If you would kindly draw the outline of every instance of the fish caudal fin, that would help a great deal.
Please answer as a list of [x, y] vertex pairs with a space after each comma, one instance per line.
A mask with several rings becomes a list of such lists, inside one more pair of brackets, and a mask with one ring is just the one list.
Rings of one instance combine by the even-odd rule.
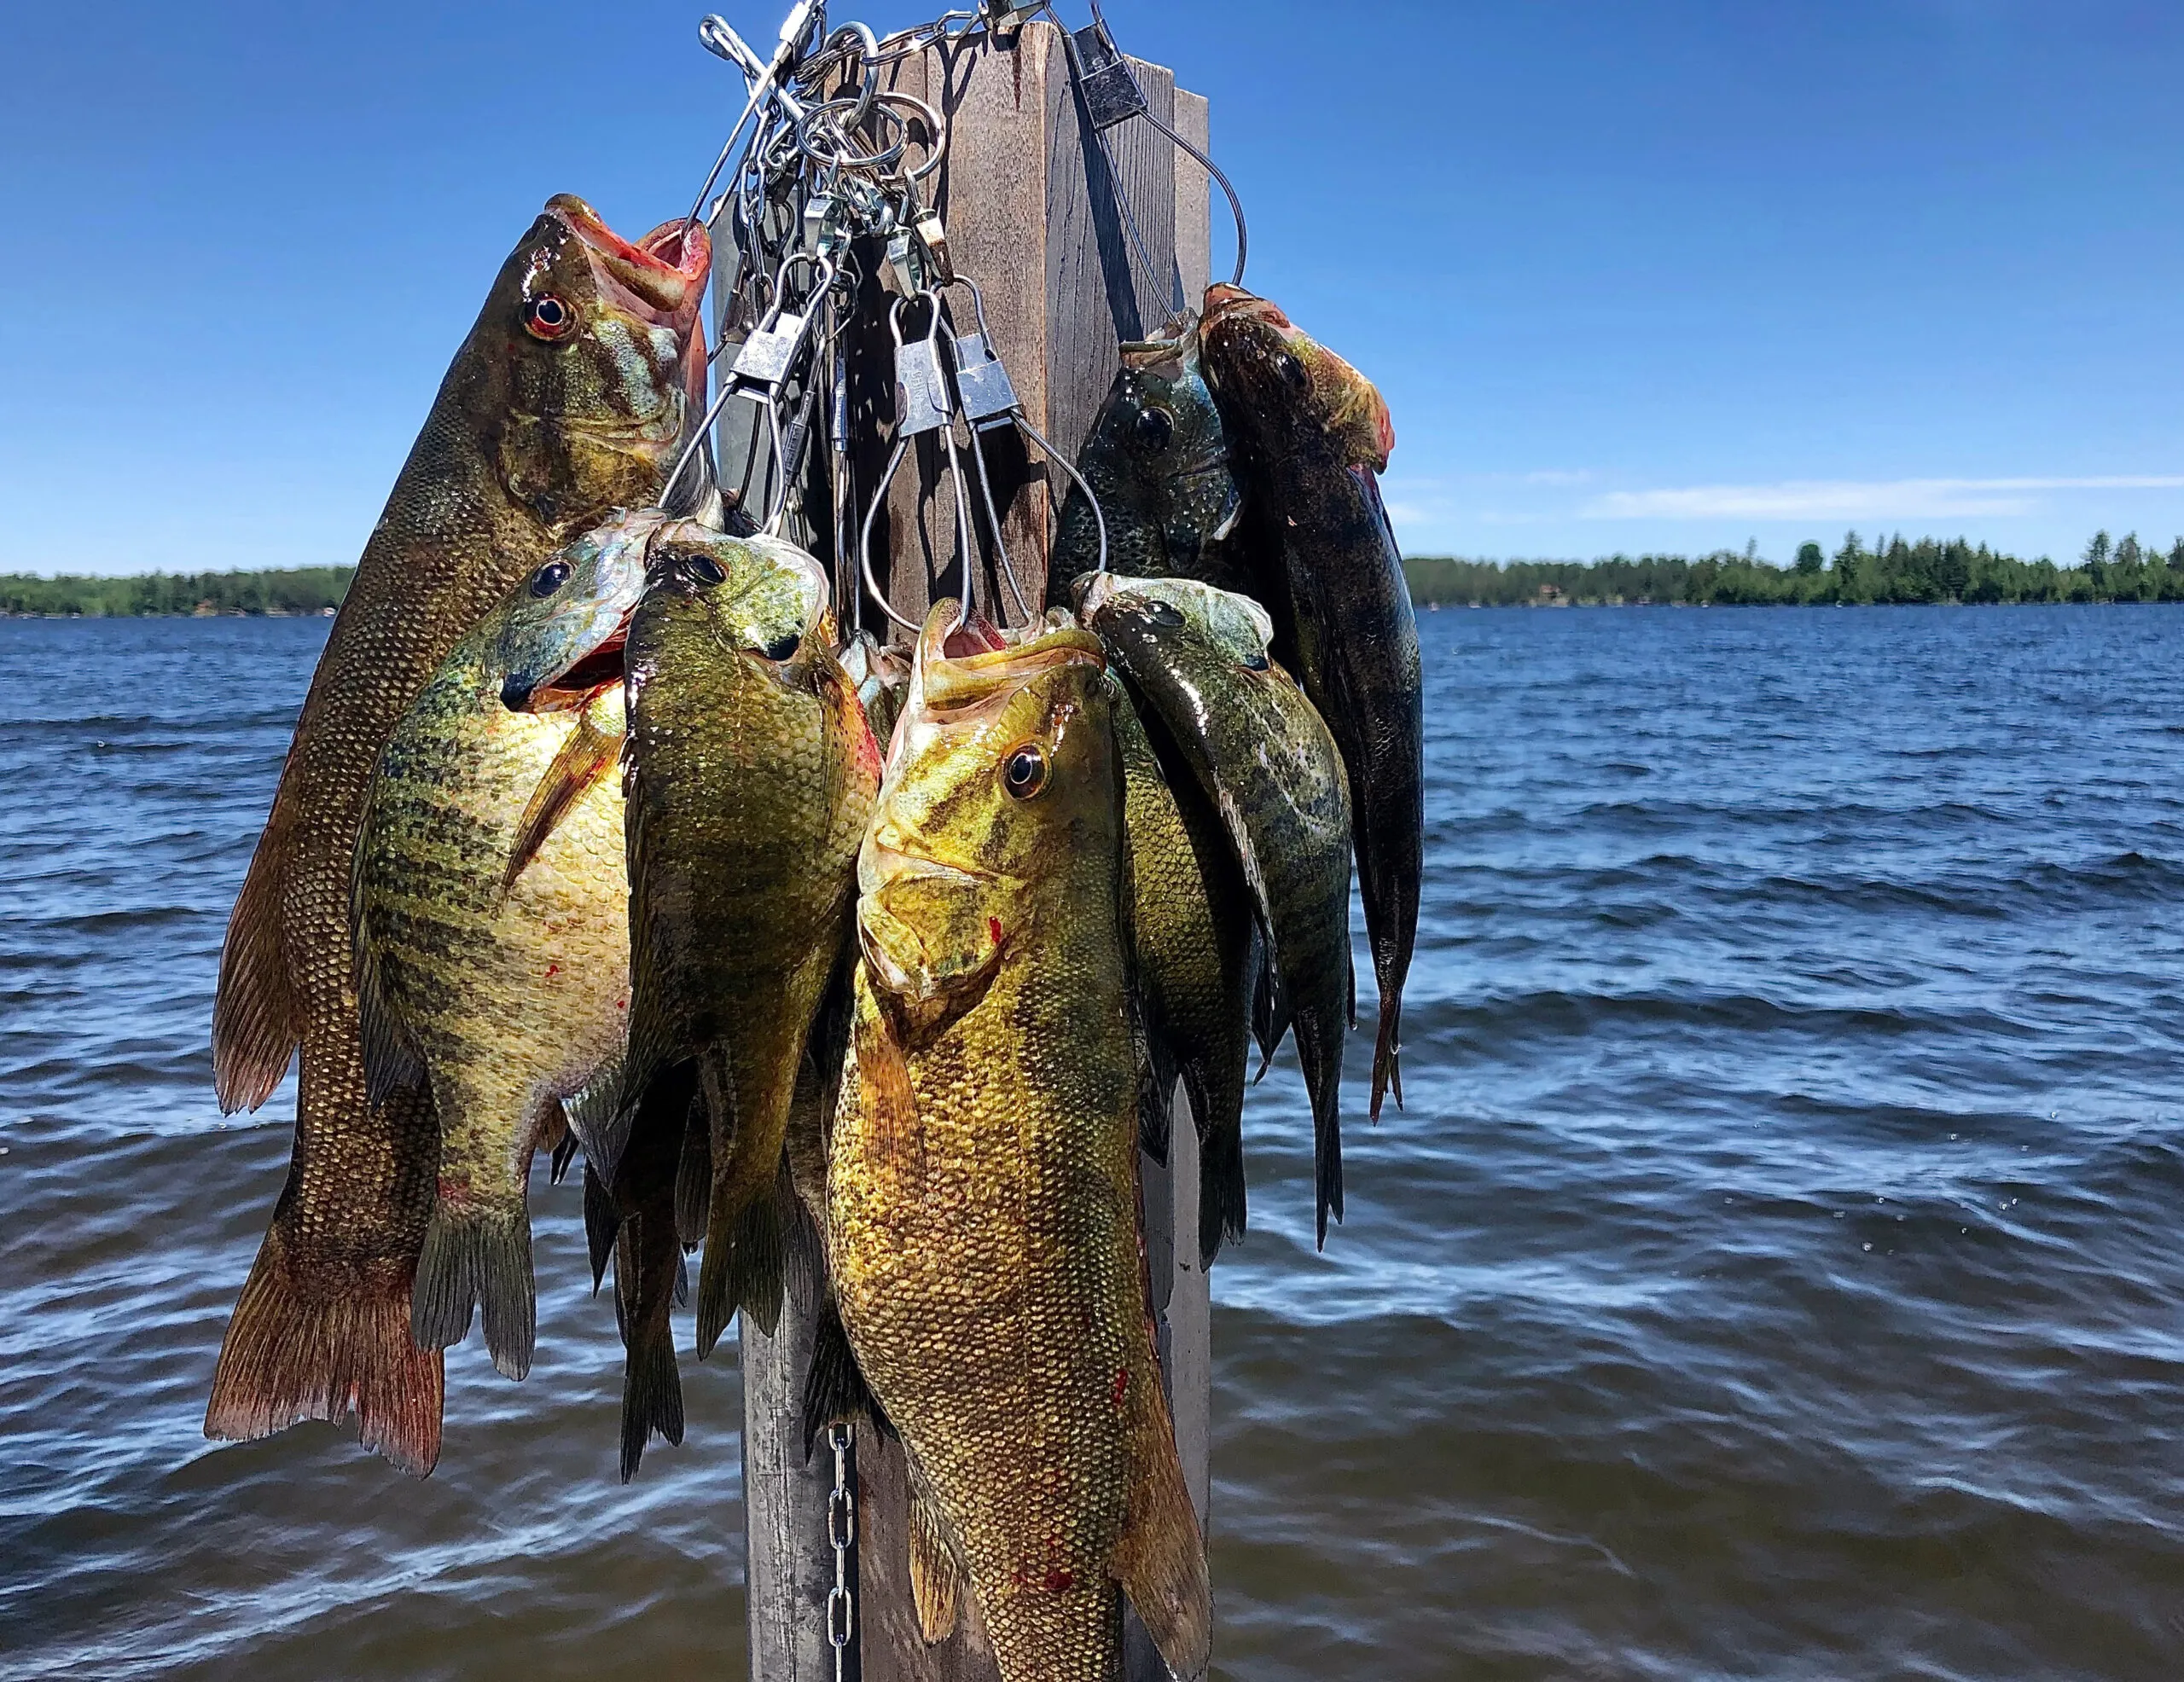
[[808, 1462], [822, 1434], [834, 1423], [864, 1420], [891, 1437], [897, 1433], [869, 1386], [851, 1347], [838, 1310], [831, 1302], [821, 1309], [815, 1325], [813, 1350], [802, 1399], [802, 1423], [804, 1459]]
[[1246, 1228], [1246, 1186], [1240, 1122], [1232, 1126], [1217, 1119], [1200, 1132], [1200, 1202], [1199, 1234], [1201, 1266], [1211, 1267], [1223, 1242], [1241, 1242]]
[[1322, 1041], [1322, 1025], [1310, 1017], [1299, 1017], [1295, 1025], [1298, 1053], [1314, 1113], [1316, 1217], [1316, 1243], [1323, 1250], [1330, 1213], [1339, 1225], [1345, 1216], [1339, 1105], [1341, 1035], [1336, 1028], [1332, 1048]]
[[1399, 991], [1391, 998], [1383, 999], [1375, 1049], [1369, 1119], [1377, 1123], [1381, 1112], [1384, 1094], [1391, 1090], [1399, 1111], [1403, 1105], [1400, 1065], [1400, 1025], [1402, 1002]]
[[1131, 1431], [1132, 1480], [1128, 1517], [1110, 1566], [1171, 1673], [1181, 1678], [1202, 1675], [1210, 1662], [1212, 1627], [1211, 1586], [1204, 1541], [1183, 1477], [1157, 1377], [1150, 1376], [1131, 1403], [1136, 1412]]
[[258, 845], [229, 919], [224, 943], [212, 1027], [215, 1088], [223, 1114], [258, 1109], [280, 1085], [300, 1036], [300, 1010], [288, 973], [281, 919], [282, 864], [287, 850], [270, 822]]
[[777, 1187], [770, 1187], [735, 1213], [716, 1203], [700, 1270], [698, 1293], [698, 1347], [701, 1358], [709, 1354], [739, 1308], [768, 1337], [776, 1331], [786, 1290], [787, 1255], [787, 1235]]
[[520, 1381], [528, 1374], [536, 1345], [536, 1302], [530, 1225], [526, 1211], [466, 1209], [438, 1201], [427, 1224], [413, 1288], [410, 1328], [416, 1344], [427, 1349], [443, 1349], [462, 1341], [468, 1332], [473, 1308], [481, 1308], [485, 1338], [494, 1365], [503, 1375]]
[[924, 1640], [930, 1644], [944, 1641], [954, 1633], [968, 1587], [967, 1571], [956, 1540], [925, 1478], [915, 1472], [909, 1481], [908, 1548], [912, 1597]]
[[214, 1376], [204, 1428], [208, 1439], [257, 1440], [310, 1418], [338, 1421], [353, 1409], [358, 1418], [360, 1442], [403, 1470], [421, 1476], [432, 1471], [439, 1451], [444, 1379], [439, 1352], [419, 1348], [410, 1336], [409, 1282], [398, 1278], [351, 1279], [335, 1292], [304, 1294], [288, 1263], [285, 1240], [278, 1224], [269, 1231], [229, 1322]]

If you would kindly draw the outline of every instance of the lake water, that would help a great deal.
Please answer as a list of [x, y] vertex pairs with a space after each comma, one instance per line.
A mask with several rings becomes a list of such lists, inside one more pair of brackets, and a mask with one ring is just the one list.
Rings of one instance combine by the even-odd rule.
[[[2004, 610], [1452, 612], [1425, 615], [1431, 792], [1425, 913], [1408, 1021], [1408, 1113], [1349, 1128], [1350, 1223], [1313, 1254], [1307, 1112], [1287, 1059], [1251, 1104], [1254, 1232], [1215, 1274], [1217, 1671], [1238, 1678], [2149, 1678], [2184, 1674], [2184, 612], [2158, 607]], [[253, 1119], [218, 1116], [205, 1042], [219, 940], [325, 628], [322, 621], [0, 623], [0, 1673], [9, 1677], [729, 1679], [744, 1664], [735, 1365], [686, 1359], [690, 1441], [615, 1480], [620, 1357], [609, 1303], [588, 1293], [577, 1190], [537, 1186], [540, 1358], [523, 1385], [498, 1379], [474, 1343], [451, 1353], [441, 1469], [419, 1484], [316, 1424], [253, 1445], [208, 1445], [199, 1432], [214, 1354], [286, 1167], [292, 1087]]]

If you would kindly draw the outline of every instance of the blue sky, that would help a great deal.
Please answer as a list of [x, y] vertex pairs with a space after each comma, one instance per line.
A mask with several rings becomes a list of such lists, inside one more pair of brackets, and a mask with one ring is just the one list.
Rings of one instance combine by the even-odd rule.
[[[2167, 542], [2184, 530], [2184, 7], [2142, 0], [1831, 0], [1831, 3], [1299, 4], [1112, 0], [1122, 44], [1212, 97], [1217, 148], [1252, 212], [1252, 283], [1382, 383], [1400, 433], [1385, 490], [1410, 552], [1559, 557], [1757, 544], [1775, 559], [1846, 528], [1970, 535], [2024, 554], [2075, 554], [2097, 525]], [[216, 3], [182, 13], [125, 3], [13, 13], [0, 140], [13, 229], [0, 276], [0, 570], [130, 571], [352, 560], [499, 259], [550, 193], [578, 190], [630, 235], [686, 208], [740, 90], [694, 38], [700, 5]], [[772, 37], [777, 10], [727, 9], [746, 35]], [[920, 16], [876, 3], [861, 14], [884, 31]]]

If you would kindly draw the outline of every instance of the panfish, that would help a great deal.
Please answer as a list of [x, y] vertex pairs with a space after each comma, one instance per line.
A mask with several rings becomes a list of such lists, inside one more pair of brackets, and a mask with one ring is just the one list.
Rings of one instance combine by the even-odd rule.
[[630, 630], [628, 820], [632, 966], [631, 1028], [621, 1109], [633, 1123], [653, 1085], [683, 1064], [694, 1064], [709, 1126], [688, 1138], [680, 1168], [685, 1238], [702, 1210], [706, 1250], [697, 1290], [698, 1350], [707, 1354], [739, 1307], [768, 1332], [776, 1325], [787, 1261], [780, 1179], [789, 1108], [821, 1000], [846, 936], [855, 884], [855, 856], [877, 789], [880, 758], [856, 692], [836, 657], [826, 573], [810, 555], [776, 537], [730, 537], [686, 522], [665, 529], [655, 542], [653, 578]]
[[529, 1371], [537, 1316], [526, 1195], [532, 1153], [563, 1131], [563, 1101], [619, 1082], [629, 1000], [628, 900], [619, 760], [624, 736], [623, 639], [644, 583], [648, 543], [663, 515], [625, 514], [558, 551], [461, 642], [394, 730], [372, 783], [352, 881], [357, 989], [367, 1091], [375, 1104], [424, 1082], [440, 1124], [438, 1182], [413, 1291], [411, 1328], [419, 1347], [435, 1350], [461, 1341], [481, 1302], [485, 1342], [497, 1366], [514, 1378]]
[[[1247, 1221], [1240, 1120], [1247, 1078], [1254, 988], [1266, 955], [1241, 871], [1214, 807], [1156, 716], [1157, 740], [1127, 696], [1114, 712], [1124, 771], [1131, 942], [1153, 1060], [1156, 1090], [1164, 1097], [1179, 1074], [1188, 1093], [1200, 1144], [1200, 1264], [1210, 1267], [1224, 1239], [1241, 1239]], [[1185, 593], [1205, 589], [1191, 581], [1121, 579], [1103, 573], [1079, 578], [1078, 612], [1085, 614], [1116, 592]], [[1221, 596], [1221, 612], [1232, 609], [1263, 648], [1264, 611], [1241, 596]]]
[[1136, 1179], [1140, 1076], [1123, 925], [1123, 780], [1112, 721], [1116, 693], [1097, 641], [1080, 629], [1043, 624], [1014, 641], [967, 626], [950, 639], [957, 605], [943, 601], [927, 622], [874, 823], [860, 854], [853, 1047], [830, 1149], [828, 1255], [850, 1344], [913, 1465], [912, 1583], [928, 1640], [952, 1628], [965, 1586], [977, 1597], [1004, 1682], [1107, 1682], [1119, 1673], [1123, 1596], [1134, 1604], [1172, 1671], [1196, 1676], [1209, 1660], [1211, 1603], [1203, 1542], [1183, 1480], [1153, 1341], [1139, 1238]]
[[1349, 931], [1351, 815], [1342, 762], [1333, 738], [1301, 687], [1267, 652], [1268, 622], [1254, 605], [1189, 581], [1106, 581], [1086, 594], [1086, 617], [1151, 720], [1156, 721], [1219, 816], [1256, 906], [1287, 1013], [1293, 1017], [1298, 1053], [1314, 1110], [1318, 1242], [1324, 1244], [1328, 1216], [1343, 1217], [1339, 1090], [1345, 1032], [1354, 991]]
[[433, 1200], [439, 1137], [429, 1094], [420, 1083], [368, 1103], [351, 969], [350, 878], [369, 777], [392, 728], [470, 626], [565, 542], [616, 508], [648, 504], [702, 409], [705, 352], [699, 318], [710, 252], [703, 229], [670, 223], [634, 245], [614, 235], [581, 199], [556, 196], [510, 254], [449, 372], [362, 557], [310, 688], [266, 826], [235, 908], [224, 949], [212, 1032], [216, 1085], [224, 1110], [254, 1108], [271, 1094], [301, 1045], [295, 1149], [272, 1221], [229, 1325], [212, 1383], [205, 1429], [213, 1437], [260, 1437], [299, 1420], [358, 1413], [362, 1441], [411, 1472], [430, 1470], [440, 1442], [441, 1358], [411, 1338], [412, 1279]]
[[1244, 540], [1258, 594], [1277, 611], [1278, 643], [1339, 744], [1355, 808], [1359, 877], [1380, 999], [1371, 1111], [1376, 1119], [1390, 1088], [1402, 1103], [1399, 1058], [1402, 998], [1415, 942], [1423, 845], [1422, 676], [1414, 613], [1377, 483], [1394, 444], [1393, 426], [1378, 391], [1346, 362], [1301, 334], [1274, 304], [1232, 286], [1217, 286], [1208, 293], [1204, 334], [1205, 372], [1243, 465], [1249, 502]]
[[[1223, 421], [1201, 373], [1198, 318], [1185, 312], [1149, 340], [1122, 345], [1120, 367], [1076, 461], [1097, 498], [1106, 524], [1108, 570], [1124, 575], [1195, 577], [1235, 590], [1247, 588], [1235, 536], [1244, 502]], [[1060, 514], [1048, 573], [1048, 606], [1067, 606], [1074, 578], [1099, 567], [1099, 524], [1083, 492], [1072, 482]]]

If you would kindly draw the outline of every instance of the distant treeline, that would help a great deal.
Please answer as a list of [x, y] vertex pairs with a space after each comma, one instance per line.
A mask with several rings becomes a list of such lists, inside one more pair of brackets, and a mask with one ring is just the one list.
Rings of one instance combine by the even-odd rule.
[[355, 568], [342, 566], [200, 574], [163, 574], [118, 577], [0, 575], [0, 612], [7, 615], [108, 617], [235, 614], [258, 615], [314, 615], [339, 606]]
[[2047, 557], [2029, 561], [1959, 541], [1894, 539], [1871, 548], [1853, 531], [1831, 558], [1815, 542], [1803, 544], [1792, 566], [1780, 567], [1746, 552], [1721, 551], [1702, 557], [1618, 555], [1594, 562], [1494, 561], [1421, 558], [1405, 562], [1412, 594], [1418, 603], [1459, 606], [1677, 604], [1693, 605], [1786, 605], [2184, 601], [2184, 537], [2164, 552], [2129, 535], [2117, 542], [2103, 531], [2092, 540], [2077, 565], [2059, 566]]

